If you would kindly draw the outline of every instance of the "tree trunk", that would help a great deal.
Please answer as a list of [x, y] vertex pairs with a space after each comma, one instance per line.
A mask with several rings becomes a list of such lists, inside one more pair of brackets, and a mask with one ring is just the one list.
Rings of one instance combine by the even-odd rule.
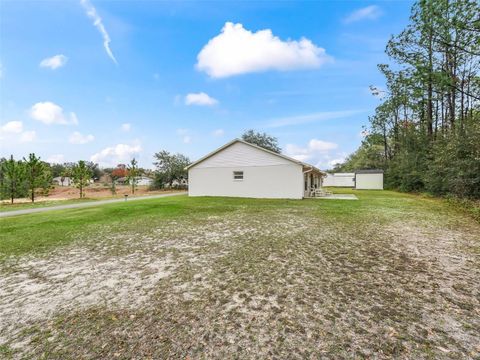
[[429, 66], [428, 73], [427, 106], [427, 133], [430, 140], [433, 135], [433, 103], [432, 99], [433, 89], [432, 82], [433, 82], [432, 78], [433, 66], [433, 53], [432, 48], [433, 36], [431, 27], [430, 26], [429, 37], [429, 46], [428, 50]]

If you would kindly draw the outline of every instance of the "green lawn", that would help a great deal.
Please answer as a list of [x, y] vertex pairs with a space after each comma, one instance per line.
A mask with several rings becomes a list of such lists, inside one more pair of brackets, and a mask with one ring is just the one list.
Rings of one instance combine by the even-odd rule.
[[273, 358], [474, 358], [480, 354], [480, 281], [480, 225], [467, 215], [441, 200], [387, 191], [341, 190], [355, 193], [360, 200], [268, 200], [225, 198], [191, 198], [180, 196], [50, 212], [0, 219], [0, 305], [4, 320], [0, 325], [0, 356], [59, 358]]

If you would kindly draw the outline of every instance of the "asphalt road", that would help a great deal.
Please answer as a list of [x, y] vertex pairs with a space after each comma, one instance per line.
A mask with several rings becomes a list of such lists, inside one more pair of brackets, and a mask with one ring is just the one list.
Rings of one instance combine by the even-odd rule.
[[[96, 206], [101, 205], [108, 204], [112, 203], [125, 202], [125, 199], [111, 199], [109, 200], [101, 200], [82, 203], [67, 204], [63, 205], [44, 207], [35, 208], [0, 212], [0, 218], [10, 217], [14, 216], [30, 214], [42, 212], [58, 210], [79, 208]], [[151, 199], [174, 196], [185, 194], [187, 192], [174, 192], [176, 193], [161, 194], [157, 195], [143, 196], [128, 198], [127, 203], [133, 201]]]

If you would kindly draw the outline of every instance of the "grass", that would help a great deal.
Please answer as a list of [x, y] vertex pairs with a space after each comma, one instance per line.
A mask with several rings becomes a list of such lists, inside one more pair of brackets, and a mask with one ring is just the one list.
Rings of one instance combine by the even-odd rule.
[[191, 198], [181, 196], [43, 213], [0, 219], [0, 286], [0, 308], [6, 320], [0, 327], [0, 354], [7, 356], [57, 358], [272, 358], [347, 358], [474, 358], [480, 354], [480, 284], [480, 225], [461, 211], [442, 200], [387, 191], [340, 190], [358, 195], [359, 201], [329, 200], [265, 200], [226, 198]]

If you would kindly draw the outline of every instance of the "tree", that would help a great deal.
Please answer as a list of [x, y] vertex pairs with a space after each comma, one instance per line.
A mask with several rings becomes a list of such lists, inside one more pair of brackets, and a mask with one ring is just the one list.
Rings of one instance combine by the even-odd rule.
[[80, 194], [80, 198], [84, 198], [84, 188], [88, 186], [92, 177], [92, 171], [85, 161], [81, 160], [77, 164], [73, 165], [71, 172], [73, 182], [79, 190]]
[[65, 164], [51, 163], [50, 166], [52, 174], [52, 177], [61, 177], [66, 168], [66, 166]]
[[278, 139], [265, 133], [256, 132], [252, 129], [251, 129], [244, 132], [241, 137], [243, 140], [249, 143], [254, 144], [261, 147], [276, 153], [281, 153], [281, 149], [278, 144]]
[[123, 164], [118, 164], [116, 168], [111, 171], [111, 175], [112, 179], [116, 181], [117, 180], [120, 178], [125, 177], [127, 177], [128, 173], [128, 171], [125, 165]]
[[10, 198], [12, 204], [14, 203], [14, 199], [24, 194], [25, 186], [25, 167], [21, 161], [15, 161], [12, 154], [9, 160], [2, 161], [0, 170], [1, 172], [1, 186], [2, 198], [6, 197]]
[[127, 178], [131, 186], [131, 191], [134, 195], [138, 180], [138, 178], [139, 174], [140, 176], [140, 171], [138, 167], [138, 163], [135, 158], [133, 158], [130, 163], [130, 164], [127, 168], [128, 173]]
[[[381, 140], [375, 142], [375, 146], [381, 146], [386, 186], [405, 191], [425, 191], [437, 195], [452, 195], [460, 197], [480, 198], [480, 98], [480, 35], [478, 18], [480, 3], [475, 0], [419, 0], [413, 5], [409, 24], [401, 33], [391, 38], [387, 45], [386, 51], [392, 61], [392, 66], [380, 63], [379, 68], [386, 80], [386, 90], [381, 104], [376, 108], [375, 115], [370, 118], [370, 134]], [[361, 164], [369, 164], [376, 158], [371, 145], [364, 142], [339, 168], [354, 169]]]
[[26, 181], [32, 203], [34, 202], [35, 198], [35, 190], [39, 188], [47, 189], [51, 183], [51, 174], [50, 170], [42, 160], [33, 153], [30, 153], [28, 159], [23, 158], [25, 165]]
[[190, 164], [190, 160], [185, 156], [181, 154], [171, 154], [167, 151], [164, 150], [159, 152], [154, 155], [155, 160], [154, 164], [156, 167], [156, 185], [161, 188], [166, 184], [169, 184], [171, 187], [174, 180], [179, 180], [183, 179], [187, 177], [187, 171], [185, 168]]

